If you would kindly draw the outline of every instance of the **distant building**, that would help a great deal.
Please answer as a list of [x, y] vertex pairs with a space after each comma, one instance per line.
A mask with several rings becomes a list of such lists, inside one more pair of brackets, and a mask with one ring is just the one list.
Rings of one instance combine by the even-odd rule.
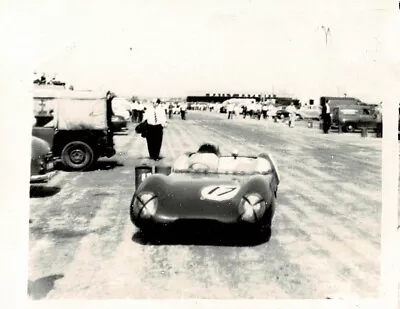
[[253, 98], [256, 102], [265, 101], [269, 99], [273, 99], [276, 105], [283, 106], [289, 106], [292, 102], [296, 105], [300, 105], [300, 100], [288, 97], [280, 97], [275, 95], [271, 95], [267, 96], [262, 94], [251, 94], [237, 93], [231, 94], [227, 93], [217, 94], [213, 93], [211, 96], [209, 92], [204, 95], [187, 96], [186, 101], [189, 103], [197, 102], [202, 103], [200, 102], [209, 103], [221, 103], [229, 99], [234, 98]]

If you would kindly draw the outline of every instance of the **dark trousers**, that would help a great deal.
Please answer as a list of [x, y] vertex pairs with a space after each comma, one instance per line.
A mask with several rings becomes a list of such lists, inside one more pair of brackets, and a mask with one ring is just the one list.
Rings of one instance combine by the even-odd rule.
[[331, 126], [331, 116], [330, 114], [327, 114], [323, 115], [323, 131], [326, 135], [328, 133]]
[[186, 111], [182, 111], [184, 110], [180, 111], [181, 115], [181, 119], [184, 120], [186, 119]]
[[134, 109], [132, 112], [132, 121], [135, 122], [138, 120], [138, 111]]
[[138, 116], [137, 120], [138, 122], [142, 122], [143, 121], [143, 117], [144, 111], [142, 110], [138, 110], [137, 113], [137, 118]]
[[148, 125], [147, 128], [146, 137], [149, 155], [151, 159], [157, 159], [159, 158], [163, 137], [163, 127], [160, 125]]
[[377, 137], [381, 138], [382, 136], [383, 138], [383, 129], [382, 122], [378, 122], [377, 125], [376, 134], [377, 132]]
[[170, 120], [172, 117], [173, 110], [171, 108], [168, 112], [169, 118]]

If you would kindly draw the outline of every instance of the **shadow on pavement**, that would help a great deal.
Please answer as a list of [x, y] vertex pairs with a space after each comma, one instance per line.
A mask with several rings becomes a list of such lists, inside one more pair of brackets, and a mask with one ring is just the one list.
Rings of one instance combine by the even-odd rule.
[[61, 188], [59, 187], [54, 186], [38, 185], [31, 185], [30, 188], [30, 198], [36, 198], [53, 196], [54, 195], [61, 191]]
[[229, 246], [234, 247], [257, 246], [262, 244], [268, 242], [271, 236], [270, 233], [263, 238], [260, 234], [253, 232], [245, 231], [238, 229], [233, 231], [232, 229], [216, 228], [204, 230], [195, 230], [179, 228], [169, 228], [157, 231], [153, 231], [150, 233], [146, 233], [140, 230], [134, 233], [134, 234], [131, 240], [142, 245], [189, 245], [212, 246]]
[[102, 170], [110, 170], [115, 168], [124, 166], [125, 165], [115, 160], [98, 160], [100, 161], [95, 162], [92, 167], [87, 170], [87, 171]]
[[35, 300], [37, 300], [45, 298], [50, 291], [54, 289], [55, 285], [55, 281], [60, 279], [64, 277], [64, 275], [62, 274], [56, 274], [54, 275], [48, 276], [41, 278], [38, 279], [34, 281], [28, 281], [28, 295], [34, 299]]
[[[117, 167], [123, 166], [125, 165], [115, 160], [110, 160], [104, 159], [106, 160], [100, 160], [94, 163], [91, 167], [86, 170], [82, 171], [83, 172], [88, 172], [98, 170], [108, 170], [113, 169]], [[55, 168], [58, 170], [67, 172], [71, 172], [73, 173], [74, 171], [64, 166], [61, 162], [57, 162]]]

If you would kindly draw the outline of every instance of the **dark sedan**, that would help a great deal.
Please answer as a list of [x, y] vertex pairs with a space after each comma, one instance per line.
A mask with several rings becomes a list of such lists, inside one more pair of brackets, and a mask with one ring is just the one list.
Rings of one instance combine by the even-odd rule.
[[127, 121], [124, 117], [117, 115], [113, 115], [111, 119], [111, 128], [113, 132], [120, 132], [127, 128]]
[[31, 149], [31, 163], [30, 182], [43, 182], [48, 180], [51, 176], [55, 166], [55, 162], [52, 153], [50, 149], [50, 145], [45, 141], [39, 138], [32, 136]]

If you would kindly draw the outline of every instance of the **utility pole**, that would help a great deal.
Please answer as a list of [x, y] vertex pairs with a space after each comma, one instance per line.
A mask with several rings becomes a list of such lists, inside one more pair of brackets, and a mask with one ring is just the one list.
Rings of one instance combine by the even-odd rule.
[[321, 27], [324, 31], [325, 37], [326, 47], [328, 43], [328, 34], [329, 36], [331, 32], [329, 27], [326, 28], [325, 26], [321, 26]]

